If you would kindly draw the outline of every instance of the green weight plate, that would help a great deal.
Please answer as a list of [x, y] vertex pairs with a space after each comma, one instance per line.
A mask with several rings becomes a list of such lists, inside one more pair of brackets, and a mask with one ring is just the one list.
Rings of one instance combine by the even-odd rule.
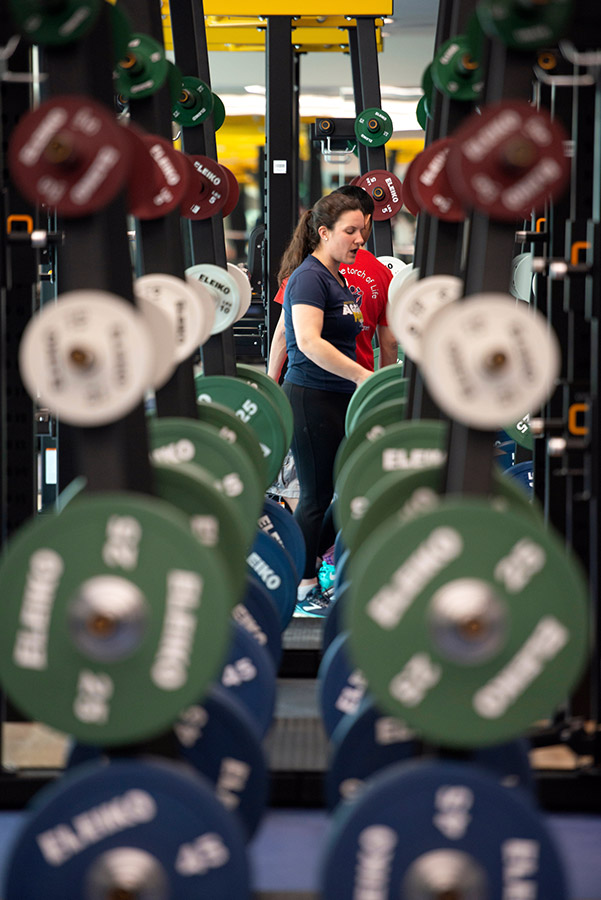
[[200, 79], [193, 76], [183, 76], [181, 87], [181, 93], [172, 106], [172, 114], [174, 121], [184, 127], [191, 127], [200, 125], [212, 114], [214, 102], [214, 96], [208, 85]]
[[516, 423], [509, 426], [504, 429], [507, 435], [514, 440], [521, 446], [528, 450], [532, 451], [534, 446], [534, 440], [530, 429], [529, 422], [530, 416], [527, 414]]
[[217, 402], [229, 408], [253, 429], [258, 438], [267, 463], [269, 484], [274, 482], [288, 448], [286, 443], [284, 423], [279, 412], [269, 397], [243, 379], [224, 376], [213, 375], [211, 376], [196, 376], [195, 381], [198, 402], [205, 399], [209, 402]]
[[404, 419], [407, 402], [406, 398], [396, 397], [396, 398], [380, 404], [373, 410], [365, 413], [357, 423], [350, 434], [344, 438], [339, 447], [334, 464], [334, 479], [336, 480], [345, 463], [355, 451], [363, 442], [372, 440], [380, 434], [385, 427], [398, 423]]
[[429, 116], [427, 108], [427, 100], [425, 95], [420, 98], [417, 104], [416, 111], [416, 115], [417, 121], [422, 130], [426, 130], [427, 125], [427, 121]]
[[393, 133], [393, 125], [391, 117], [381, 109], [377, 108], [368, 108], [359, 114], [355, 120], [354, 127], [358, 142], [368, 147], [378, 147], [382, 146], [389, 141]]
[[230, 409], [218, 403], [201, 402], [197, 404], [197, 413], [199, 420], [217, 428], [221, 437], [231, 443], [237, 444], [244, 453], [248, 456], [252, 463], [260, 483], [266, 488], [271, 484], [267, 479], [267, 464], [258, 439], [254, 431]]
[[422, 75], [421, 84], [422, 91], [424, 92], [428, 106], [431, 107], [431, 102], [435, 89], [432, 77], [432, 64], [429, 64], [424, 71]]
[[169, 73], [169, 64], [163, 47], [159, 42], [144, 34], [134, 33], [129, 40], [125, 57], [118, 62], [115, 71], [116, 91], [127, 100], [150, 97], [159, 90], [165, 82]]
[[520, 513], [495, 511], [485, 500], [445, 500], [439, 507], [404, 524], [382, 523], [353, 559], [350, 601], [343, 611], [350, 634], [351, 657], [364, 673], [378, 706], [418, 730], [426, 741], [452, 747], [472, 747], [504, 742], [520, 735], [537, 720], [552, 715], [578, 681], [587, 659], [588, 588], [582, 574], [558, 538]]
[[385, 479], [391, 473], [397, 471], [410, 471], [442, 464], [446, 457], [446, 446], [447, 424], [441, 421], [420, 420], [403, 422], [387, 427], [381, 435], [359, 447], [343, 466], [336, 482], [336, 496], [334, 508], [334, 516], [338, 528], [344, 530], [346, 523], [355, 512], [364, 505], [366, 492], [374, 484]]
[[215, 131], [218, 131], [224, 123], [226, 117], [226, 113], [224, 105], [220, 98], [217, 94], [213, 93], [213, 112], [212, 110]]
[[129, 18], [123, 10], [120, 5], [108, 4], [108, 9], [111, 22], [112, 35], [113, 39], [113, 49], [115, 64], [125, 56], [127, 52], [128, 44], [132, 36], [132, 26]]
[[234, 502], [240, 516], [240, 520], [247, 529], [247, 547], [252, 542], [256, 528], [256, 521], [262, 508], [263, 494], [262, 486], [258, 483], [254, 469], [248, 457], [235, 445], [222, 438], [213, 426], [189, 419], [167, 418], [148, 420], [149, 437], [153, 461], [170, 465], [193, 463], [210, 474], [217, 489]]
[[231, 590], [222, 598], [233, 608], [240, 601], [246, 585], [246, 556], [244, 549], [248, 544], [248, 528], [245, 522], [241, 521], [240, 514], [233, 502], [217, 490], [210, 475], [196, 465], [183, 463], [174, 466], [156, 463], [153, 469], [154, 491], [158, 497], [174, 505], [188, 517], [193, 534], [201, 544], [217, 554], [222, 568], [231, 583]]
[[432, 79], [436, 87], [444, 94], [460, 101], [475, 102], [481, 96], [483, 85], [483, 74], [478, 60], [472, 56], [472, 48], [466, 35], [458, 35], [447, 40], [441, 45], [434, 58], [431, 68]]
[[363, 400], [373, 389], [390, 380], [396, 380], [402, 376], [403, 366], [387, 366], [377, 370], [358, 386], [352, 395], [348, 406], [345, 421], [345, 431], [347, 435], [350, 433], [350, 422], [358, 405], [363, 402]]
[[102, 6], [102, 0], [64, 0], [64, 2], [55, 4], [43, 3], [38, 0], [10, 0], [10, 12], [16, 27], [22, 35], [33, 43], [42, 45], [59, 46], [75, 42], [87, 34], [94, 27]]
[[499, 38], [509, 48], [520, 50], [530, 50], [557, 46], [558, 41], [567, 31], [572, 13], [572, 0], [547, 0], [543, 3], [525, 4], [515, 0], [480, 0], [476, 8], [480, 24], [484, 32], [491, 37]]
[[406, 399], [409, 381], [403, 375], [401, 366], [391, 368], [399, 370], [396, 377], [389, 377], [381, 383], [377, 384], [367, 393], [355, 407], [349, 421], [349, 435], [357, 428], [363, 417], [382, 404], [395, 399]]
[[289, 401], [281, 387], [271, 378], [266, 373], [259, 371], [248, 365], [237, 364], [237, 376], [254, 385], [268, 396], [276, 406], [284, 423], [285, 437], [288, 448], [292, 440], [294, 424], [293, 412]]
[[[441, 502], [442, 471], [440, 466], [408, 472], [392, 472], [381, 481], [368, 488], [363, 498], [363, 503], [357, 505], [345, 524], [342, 532], [345, 545], [352, 553], [358, 550], [382, 521], [405, 522], [416, 515], [434, 508]], [[538, 503], [531, 503], [526, 492], [495, 469], [493, 474], [494, 480], [493, 495], [487, 498], [495, 508], [500, 510], [511, 509], [540, 523], [544, 520]]]
[[3, 587], [3, 626], [0, 633], [0, 678], [7, 695], [25, 714], [91, 744], [118, 744], [141, 740], [166, 730], [183, 707], [195, 702], [219, 672], [229, 641], [229, 607], [222, 600], [230, 585], [216, 555], [200, 545], [190, 531], [186, 517], [165, 501], [133, 494], [105, 494], [75, 500], [59, 516], [35, 520], [23, 528], [10, 543], [0, 566], [0, 577]]

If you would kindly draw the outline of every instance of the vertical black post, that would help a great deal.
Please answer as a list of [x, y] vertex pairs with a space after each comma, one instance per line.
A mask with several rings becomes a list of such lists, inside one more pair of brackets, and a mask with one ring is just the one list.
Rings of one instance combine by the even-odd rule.
[[295, 75], [297, 71], [293, 58], [294, 50], [291, 41], [291, 16], [269, 16], [266, 34], [266, 137], [265, 184], [266, 266], [267, 325], [270, 343], [281, 309], [273, 300], [278, 288], [277, 275], [281, 258], [296, 225], [298, 204], [298, 191], [296, 178], [298, 151], [298, 116], [296, 108], [298, 101], [298, 86]]

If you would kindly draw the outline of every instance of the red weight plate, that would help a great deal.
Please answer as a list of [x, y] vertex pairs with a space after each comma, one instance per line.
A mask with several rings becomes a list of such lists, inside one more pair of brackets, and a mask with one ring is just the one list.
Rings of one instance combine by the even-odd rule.
[[190, 175], [190, 168], [180, 152], [174, 149], [169, 141], [156, 135], [148, 134], [130, 125], [126, 131], [132, 143], [135, 163], [132, 167], [128, 188], [128, 207], [131, 214], [141, 220], [147, 220], [159, 218], [178, 208], [185, 194]]
[[375, 221], [390, 219], [401, 209], [403, 201], [402, 192], [402, 183], [394, 174], [386, 170], [370, 170], [357, 180], [356, 185], [366, 190], [374, 201], [375, 207], [373, 217]]
[[227, 167], [220, 163], [220, 168], [225, 173], [228, 183], [229, 188], [227, 200], [222, 209], [222, 214], [224, 218], [230, 215], [238, 203], [240, 191], [239, 184], [233, 172]]
[[420, 154], [418, 154], [411, 162], [406, 170], [403, 182], [403, 204], [406, 208], [413, 216], [417, 216], [421, 208], [411, 189], [411, 173], [414, 167], [414, 165]]
[[438, 219], [450, 222], [459, 222], [465, 218], [465, 211], [460, 200], [450, 182], [447, 162], [454, 138], [448, 137], [434, 141], [414, 159], [409, 180], [409, 189], [419, 206]]
[[568, 135], [558, 122], [552, 120], [546, 111], [538, 110], [525, 101], [502, 102], [483, 107], [480, 114], [470, 116], [455, 134], [455, 144], [449, 156], [449, 170], [464, 203], [485, 213], [495, 220], [512, 221], [529, 217], [532, 211], [540, 212], [548, 198], [557, 198], [566, 188], [570, 175], [570, 159], [566, 154]]
[[65, 217], [80, 217], [88, 215], [106, 206], [122, 188], [129, 173], [132, 160], [130, 144], [125, 133], [108, 109], [85, 96], [70, 95], [56, 97], [23, 116], [12, 134], [8, 155], [11, 174], [20, 192], [33, 204], [40, 203], [52, 208]]
[[217, 162], [205, 156], [199, 155], [186, 155], [186, 159], [192, 168], [190, 179], [180, 209], [182, 216], [189, 219], [198, 220], [209, 218], [221, 211], [227, 202], [229, 189], [229, 180]]

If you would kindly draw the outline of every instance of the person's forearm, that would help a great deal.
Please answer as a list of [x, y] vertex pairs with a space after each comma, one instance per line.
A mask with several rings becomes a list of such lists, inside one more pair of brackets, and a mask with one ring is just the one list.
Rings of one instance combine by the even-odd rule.
[[388, 327], [378, 329], [378, 341], [380, 349], [380, 367], [396, 364], [398, 357], [398, 345], [394, 336]]
[[282, 369], [287, 355], [286, 350], [286, 346], [285, 331], [283, 323], [284, 316], [283, 310], [273, 333], [269, 355], [267, 373], [269, 377], [278, 382], [280, 378]]
[[358, 384], [371, 374], [371, 372], [353, 360], [346, 356], [329, 342], [320, 337], [311, 337], [304, 340], [299, 345], [299, 349], [314, 363], [329, 372]]

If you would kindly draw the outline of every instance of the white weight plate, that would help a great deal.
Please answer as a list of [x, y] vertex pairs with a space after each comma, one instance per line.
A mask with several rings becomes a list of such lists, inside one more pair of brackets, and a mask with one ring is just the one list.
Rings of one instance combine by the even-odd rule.
[[195, 277], [190, 277], [186, 273], [186, 281], [195, 291], [202, 308], [204, 316], [204, 327], [199, 344], [202, 345], [210, 338], [215, 323], [216, 311], [216, 305], [212, 294], [206, 286]]
[[120, 419], [136, 407], [152, 383], [155, 364], [154, 345], [150, 331], [141, 313], [130, 303], [111, 293], [94, 290], [70, 292], [59, 296], [56, 303], [48, 303], [30, 321], [24, 331], [19, 350], [19, 366], [23, 381], [32, 398], [37, 398], [67, 424], [87, 427], [100, 426]]
[[485, 293], [446, 306], [433, 316], [422, 338], [422, 371], [431, 394], [442, 410], [461, 423], [482, 430], [495, 430], [522, 417], [524, 409], [538, 410], [551, 393], [560, 368], [560, 352], [558, 340], [544, 316], [534, 309], [518, 303], [509, 294]]
[[395, 257], [389, 256], [380, 256], [376, 258], [390, 270], [393, 276], [407, 267], [408, 264], [399, 259]]
[[175, 333], [169, 313], [159, 305], [145, 298], [137, 298], [138, 308], [149, 328], [154, 343], [155, 361], [151, 385], [154, 390], [160, 389], [169, 379], [177, 366], [176, 355]]
[[419, 276], [419, 269], [415, 269], [412, 264], [408, 264], [406, 267], [393, 276], [388, 288], [388, 302], [387, 319], [396, 303], [402, 294], [407, 285], [418, 280]]
[[168, 274], [151, 273], [136, 279], [134, 283], [134, 292], [137, 299], [157, 304], [168, 314], [171, 321], [175, 340], [175, 360], [178, 365], [190, 356], [200, 345], [205, 325], [202, 306], [194, 289], [184, 280]]
[[214, 325], [211, 333], [216, 334], [224, 331], [233, 325], [237, 318], [239, 307], [239, 298], [237, 284], [227, 270], [215, 264], [203, 263], [192, 266], [186, 270], [186, 277], [189, 281], [194, 278], [206, 286], [213, 297], [216, 312]]
[[249, 278], [242, 269], [228, 261], [227, 266], [228, 272], [233, 278], [237, 285], [239, 294], [239, 308], [236, 321], [239, 321], [247, 312], [251, 304], [252, 290]]
[[509, 291], [517, 299], [530, 302], [531, 292], [533, 286], [532, 259], [532, 252], [518, 254], [512, 261]]
[[422, 337], [432, 317], [444, 306], [462, 296], [463, 282], [458, 277], [443, 275], [436, 275], [412, 282], [406, 282], [403, 290], [390, 312], [388, 318], [388, 323], [394, 335], [400, 343], [403, 350], [414, 362], [419, 363], [421, 359], [421, 349]]

